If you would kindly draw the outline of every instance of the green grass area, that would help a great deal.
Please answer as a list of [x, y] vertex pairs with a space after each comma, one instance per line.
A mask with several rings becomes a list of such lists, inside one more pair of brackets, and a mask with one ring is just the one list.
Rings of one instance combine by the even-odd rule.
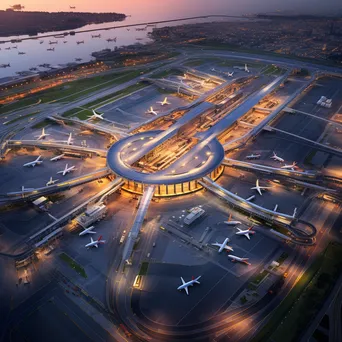
[[72, 268], [80, 275], [85, 278], [87, 278], [87, 275], [83, 267], [82, 267], [77, 263], [70, 257], [65, 253], [61, 253], [59, 256], [60, 259], [66, 263]]
[[151, 78], [155, 79], [160, 78], [158, 79], [167, 77], [171, 75], [181, 75], [182, 73], [181, 71], [173, 69], [168, 69], [163, 71], [159, 73], [157, 73], [152, 75]]
[[38, 129], [46, 127], [49, 123], [48, 120], [44, 119], [46, 120], [43, 120], [39, 122], [32, 126], [33, 129]]
[[113, 73], [81, 79], [63, 84], [38, 93], [37, 93], [22, 100], [16, 101], [15, 103], [3, 106], [0, 110], [1, 113], [7, 112], [28, 106], [38, 102], [41, 99], [42, 103], [53, 102], [70, 102], [100, 89], [119, 84], [124, 83], [139, 76], [142, 71], [134, 70], [133, 71], [117, 73]]
[[138, 274], [138, 275], [143, 276], [147, 274], [147, 272], [149, 264], [148, 262], [142, 262], [140, 270]]
[[256, 275], [251, 281], [253, 283], [257, 285], [259, 285], [262, 280], [268, 275], [268, 271], [264, 270], [263, 271]]
[[246, 297], [247, 296], [242, 296], [240, 299], [240, 303], [243, 304], [247, 303], [248, 301]]
[[20, 100], [16, 101], [12, 103], [4, 105], [0, 105], [0, 115], [8, 112], [22, 108], [33, 105], [33, 104], [37, 103], [39, 99], [35, 97], [30, 97]]
[[280, 75], [286, 72], [287, 71], [274, 65], [269, 65], [262, 73], [265, 75]]
[[115, 101], [133, 92], [144, 88], [148, 86], [147, 84], [142, 83], [138, 83], [136, 84], [128, 87], [118, 92], [108, 95], [97, 100], [89, 103], [87, 105], [83, 106], [83, 110], [79, 108], [74, 108], [64, 113], [62, 116], [67, 117], [75, 116], [75, 115], [80, 119], [84, 120], [91, 112], [90, 110], [95, 108]]
[[337, 243], [330, 243], [326, 249], [311, 265], [303, 275], [289, 294], [285, 299], [274, 311], [270, 319], [257, 335], [253, 338], [253, 342], [262, 342], [271, 340], [275, 342], [283, 342], [298, 341], [298, 337], [305, 329], [308, 323], [313, 319], [320, 309], [330, 292], [338, 278], [342, 270], [342, 245]]
[[38, 111], [36, 111], [36, 112], [22, 116], [19, 116], [12, 120], [6, 122], [5, 124], [8, 125], [14, 123], [18, 121], [27, 119], [31, 117], [32, 117], [38, 113], [40, 112]]

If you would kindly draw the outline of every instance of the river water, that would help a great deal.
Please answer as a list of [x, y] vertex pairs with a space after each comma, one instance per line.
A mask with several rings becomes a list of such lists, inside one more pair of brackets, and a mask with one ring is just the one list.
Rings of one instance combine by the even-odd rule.
[[[98, 0], [91, 2], [80, 0], [61, 0], [54, 2], [43, 0], [25, 0], [25, 10], [58, 11], [69, 11], [69, 5], [76, 6], [76, 11], [103, 12], [113, 12], [124, 13], [128, 16], [125, 21], [95, 25], [88, 25], [75, 31], [87, 29], [97, 29], [119, 25], [165, 20], [212, 14], [240, 15], [268, 11], [275, 11], [280, 7], [284, 9], [298, 10], [297, 6], [303, 6], [307, 8], [307, 3], [318, 5], [316, 0], [301, 0], [299, 5], [297, 0], [289, 0], [286, 4], [281, 0], [242, 0], [238, 2], [234, 0], [123, 0], [117, 1]], [[0, 65], [10, 63], [12, 67], [6, 68], [0, 68], [0, 79], [14, 75], [18, 72], [27, 70], [32, 67], [36, 67], [40, 64], [48, 63], [54, 66], [71, 62], [75, 62], [75, 58], [82, 58], [82, 62], [91, 60], [91, 52], [138, 43], [146, 43], [150, 41], [147, 34], [152, 30], [151, 26], [145, 31], [137, 31], [132, 27], [129, 31], [125, 28], [95, 32], [83, 33], [58, 39], [54, 38], [48, 38], [33, 40], [28, 40], [13, 44], [11, 43], [0, 44]], [[178, 25], [186, 22], [159, 24], [158, 27], [169, 25]], [[49, 46], [49, 40], [58, 40], [58, 44]], [[106, 39], [117, 37], [117, 42], [107, 42]], [[0, 37], [0, 41], [15, 38], [23, 37]], [[101, 33], [101, 38], [92, 38], [91, 35]], [[213, 21], [213, 19], [188, 21], [188, 22]], [[46, 50], [52, 47], [56, 48], [54, 52]], [[79, 44], [75, 42], [84, 40], [84, 44]], [[330, 3], [336, 0], [325, 0]], [[19, 56], [18, 52], [26, 52]], [[17, 45], [17, 49], [12, 48]]]

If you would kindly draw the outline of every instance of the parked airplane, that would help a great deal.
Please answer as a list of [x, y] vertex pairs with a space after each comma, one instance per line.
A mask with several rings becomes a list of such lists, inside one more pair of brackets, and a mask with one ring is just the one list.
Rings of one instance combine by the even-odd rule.
[[154, 110], [153, 109], [152, 105], [146, 112], [148, 114], [152, 114], [157, 116], [158, 114], [158, 112]]
[[48, 48], [47, 51], [55, 51], [55, 48]]
[[232, 261], [233, 262], [238, 262], [243, 263], [247, 265], [252, 265], [248, 262], [249, 258], [242, 258], [232, 255], [228, 255], [228, 256]]
[[46, 133], [45, 132], [45, 128], [42, 128], [42, 133], [38, 136], [34, 136], [38, 139], [37, 140], [45, 139], [45, 137], [51, 135]]
[[76, 45], [83, 44], [84, 44], [84, 40], [80, 41], [75, 42], [78, 44]]
[[284, 162], [284, 159], [278, 156], [277, 155], [274, 151], [273, 154], [273, 156], [271, 156], [271, 159], [273, 159], [280, 162]]
[[228, 77], [233, 77], [234, 72], [229, 73], [228, 71], [227, 74]]
[[166, 105], [170, 105], [171, 103], [167, 101], [167, 97], [164, 97], [166, 98], [162, 101], [158, 101], [157, 103], [162, 105], [162, 106]]
[[76, 7], [74, 6], [69, 6], [70, 9], [76, 9]]
[[100, 236], [97, 240], [93, 240], [91, 236], [90, 240], [91, 238], [91, 242], [85, 245], [86, 248], [94, 247], [94, 245], [97, 249], [98, 247], [98, 245], [101, 244], [105, 244], [106, 241], [104, 240], [102, 240], [102, 236]]
[[84, 229], [81, 233], [80, 231], [79, 236], [82, 236], [88, 234], [96, 234], [96, 233], [94, 230], [93, 232], [94, 226], [91, 226], [91, 227]]
[[224, 249], [228, 251], [233, 251], [233, 248], [227, 245], [230, 240], [229, 238], [226, 238], [221, 244], [217, 242], [211, 244], [214, 246], [215, 246], [219, 247], [218, 252], [219, 253], [221, 253]]
[[251, 71], [249, 70], [247, 64], [245, 64], [244, 71], [248, 73]]
[[51, 45], [56, 44], [58, 44], [58, 41], [49, 41], [50, 46]]
[[287, 164], [285, 164], [285, 165], [280, 168], [282, 169], [291, 169], [293, 172], [295, 169], [297, 164], [298, 163], [294, 162], [293, 163], [289, 165]]
[[198, 280], [202, 277], [200, 276], [195, 279], [193, 277], [192, 280], [187, 282], [186, 283], [182, 277], [181, 276], [182, 285], [181, 285], [176, 289], [178, 290], [182, 290], [183, 288], [186, 292], [188, 296], [189, 295], [188, 288], [189, 286], [193, 286], [194, 283], [199, 284], [201, 283]]
[[261, 157], [261, 155], [259, 154], [255, 154], [251, 153], [253, 154], [247, 156], [246, 159], [250, 159], [249, 160], [253, 159], [257, 159]]
[[92, 35], [92, 38], [101, 38], [101, 34], [97, 34], [99, 35]]
[[250, 234], [255, 234], [255, 231], [251, 230], [254, 228], [252, 227], [248, 228], [247, 230], [243, 230], [239, 228], [237, 228], [238, 230], [239, 231], [234, 234], [238, 235], [245, 235], [247, 238], [248, 239], [250, 240]]
[[10, 67], [10, 63], [6, 64], [2, 64], [1, 63], [0, 68], [5, 68]]
[[272, 187], [261, 187], [259, 184], [259, 179], [257, 179], [256, 182], [256, 186], [251, 188], [253, 190], [257, 190], [260, 195], [262, 196], [262, 190], [268, 189]]
[[25, 55], [27, 53], [25, 52], [20, 52], [19, 50], [18, 55]]
[[228, 221], [224, 221], [225, 224], [230, 225], [238, 225], [242, 223], [239, 221], [235, 221], [233, 220], [232, 222], [231, 218], [232, 216], [231, 213], [228, 219]]
[[44, 42], [45, 41], [40, 41], [40, 44], [43, 44]]
[[82, 58], [75, 58], [75, 61], [82, 61]]
[[53, 179], [51, 176], [50, 179], [46, 184], [46, 186], [49, 186], [55, 184], [58, 180], [59, 179], [53, 180]]
[[19, 47], [17, 46], [12, 46], [12, 49], [17, 49]]
[[98, 114], [93, 110], [92, 109], [93, 115], [87, 117], [90, 119], [99, 119], [103, 120], [104, 119], [103, 116], [105, 114], [101, 113], [103, 114]]
[[72, 171], [76, 170], [75, 167], [75, 166], [68, 167], [68, 164], [66, 164], [65, 169], [57, 172], [57, 174], [61, 174], [60, 173], [64, 176], [68, 173]]
[[115, 38], [109, 38], [105, 40], [108, 42], [116, 42], [117, 40], [116, 36]]
[[57, 161], [61, 159], [65, 156], [64, 152], [63, 154], [56, 156], [50, 159], [50, 161]]
[[39, 165], [43, 163], [43, 161], [39, 159], [42, 157], [39, 155], [37, 159], [31, 162], [26, 163], [22, 166], [29, 166], [36, 167], [34, 166]]
[[66, 142], [68, 145], [72, 145], [73, 143], [72, 133], [70, 133], [68, 138]]

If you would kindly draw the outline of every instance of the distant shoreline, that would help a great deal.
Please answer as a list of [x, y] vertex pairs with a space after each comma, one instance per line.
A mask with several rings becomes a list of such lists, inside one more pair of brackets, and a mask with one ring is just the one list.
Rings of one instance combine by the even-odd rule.
[[8, 10], [6, 11], [0, 11], [0, 36], [5, 37], [23, 35], [36, 35], [39, 33], [44, 33], [54, 31], [72, 30], [77, 29], [89, 24], [96, 24], [119, 21], [125, 20], [127, 16], [125, 14], [117, 13], [100, 13], [78, 12], [25, 12]]

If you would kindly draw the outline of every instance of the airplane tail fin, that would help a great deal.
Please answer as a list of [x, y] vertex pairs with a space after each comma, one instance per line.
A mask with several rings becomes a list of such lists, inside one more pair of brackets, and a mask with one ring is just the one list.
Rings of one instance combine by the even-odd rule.
[[251, 231], [253, 228], [253, 226], [252, 226], [248, 228], [248, 231]]
[[230, 213], [228, 220], [229, 223], [231, 220], [232, 215]]
[[98, 239], [97, 241], [100, 241], [102, 238], [102, 234]]
[[200, 276], [195, 279], [194, 280], [195, 283], [200, 284], [199, 279], [202, 277]]

